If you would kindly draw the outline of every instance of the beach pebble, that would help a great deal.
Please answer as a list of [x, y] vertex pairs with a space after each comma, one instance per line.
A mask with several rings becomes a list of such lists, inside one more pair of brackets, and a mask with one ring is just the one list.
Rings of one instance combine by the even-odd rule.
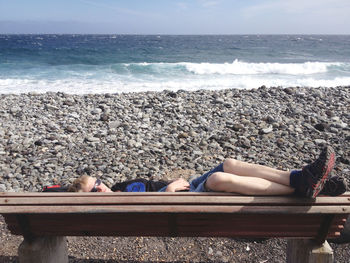
[[318, 145], [326, 145], [327, 143], [327, 141], [323, 139], [315, 139], [315, 143]]
[[69, 125], [66, 127], [66, 131], [73, 133], [74, 133], [78, 131], [77, 127], [74, 125]]
[[0, 192], [6, 192], [6, 188], [5, 184], [0, 184]]
[[273, 130], [272, 126], [269, 126], [269, 127], [261, 129], [260, 132], [263, 134], [267, 134], [272, 132]]

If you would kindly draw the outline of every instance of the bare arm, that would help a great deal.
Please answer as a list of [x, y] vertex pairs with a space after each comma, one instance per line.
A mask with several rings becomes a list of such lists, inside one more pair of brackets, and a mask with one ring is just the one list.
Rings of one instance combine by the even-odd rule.
[[189, 182], [185, 180], [182, 178], [178, 178], [169, 184], [166, 189], [166, 192], [173, 192], [185, 190], [189, 190], [190, 186]]

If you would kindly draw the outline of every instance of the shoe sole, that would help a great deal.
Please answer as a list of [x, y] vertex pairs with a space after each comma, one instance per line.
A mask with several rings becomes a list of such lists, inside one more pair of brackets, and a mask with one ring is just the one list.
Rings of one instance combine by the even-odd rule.
[[312, 198], [316, 198], [316, 197], [320, 192], [323, 188], [326, 181], [330, 176], [330, 172], [331, 172], [334, 166], [335, 162], [335, 153], [333, 152], [332, 151], [327, 159], [329, 159], [328, 160], [323, 168], [323, 174], [321, 178], [317, 184], [313, 186], [313, 190], [311, 196]]
[[[326, 180], [323, 188], [319, 193], [319, 195], [332, 196], [338, 196], [344, 194], [346, 191], [347, 184], [345, 178], [338, 176], [331, 177], [333, 176], [331, 176], [329, 180]], [[329, 184], [332, 186], [327, 186], [327, 184]]]

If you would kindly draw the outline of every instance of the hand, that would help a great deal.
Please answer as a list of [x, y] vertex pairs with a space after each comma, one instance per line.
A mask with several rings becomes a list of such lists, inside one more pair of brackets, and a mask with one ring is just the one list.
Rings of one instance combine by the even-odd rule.
[[179, 178], [173, 181], [167, 186], [166, 191], [167, 192], [174, 192], [179, 191], [188, 190], [190, 189], [190, 185], [188, 181], [187, 181], [182, 178]]

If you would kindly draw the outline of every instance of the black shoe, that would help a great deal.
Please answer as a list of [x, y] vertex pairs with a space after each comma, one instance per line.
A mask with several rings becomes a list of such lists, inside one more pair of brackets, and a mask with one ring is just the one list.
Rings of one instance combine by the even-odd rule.
[[345, 178], [338, 176], [333, 176], [327, 181], [326, 181], [322, 190], [321, 192], [320, 190], [320, 195], [334, 196], [338, 196], [341, 195], [346, 192], [347, 188], [347, 183]]
[[328, 147], [324, 148], [317, 159], [312, 163], [304, 167], [302, 170], [303, 181], [300, 186], [298, 190], [304, 197], [315, 198], [320, 192], [322, 190], [325, 183], [328, 179], [333, 168], [335, 163], [335, 154], [333, 148], [328, 146]]

